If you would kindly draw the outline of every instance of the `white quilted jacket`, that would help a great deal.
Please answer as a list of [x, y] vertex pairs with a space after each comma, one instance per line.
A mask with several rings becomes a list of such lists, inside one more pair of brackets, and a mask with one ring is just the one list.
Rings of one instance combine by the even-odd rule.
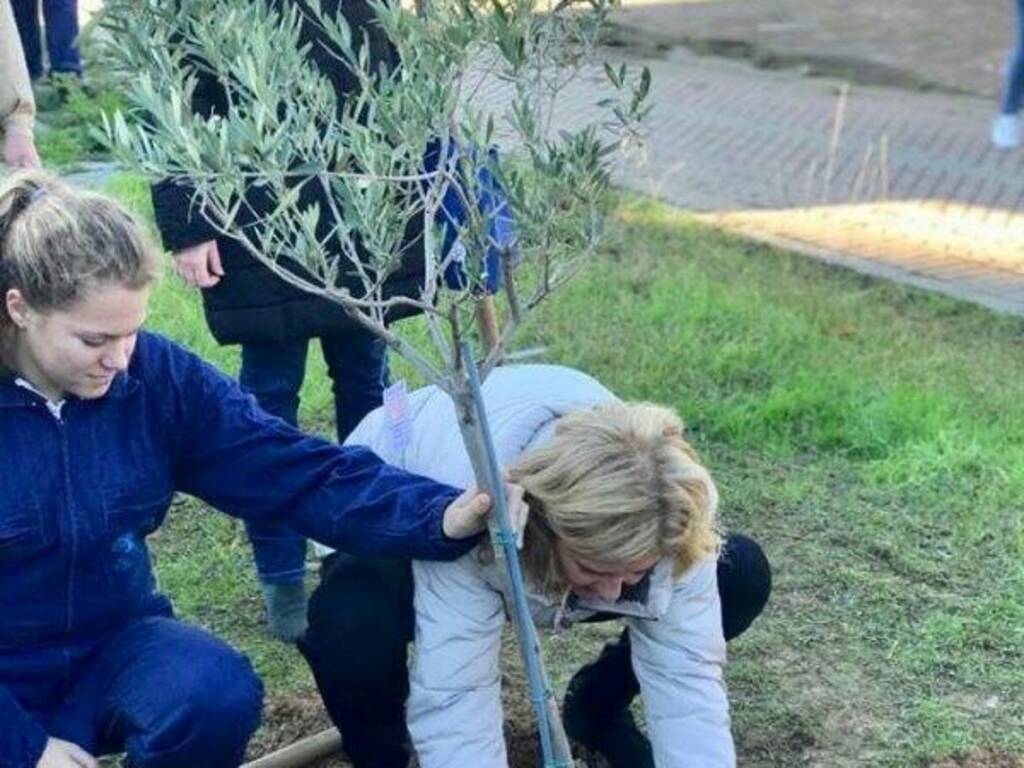
[[[647, 726], [658, 768], [728, 768], [736, 764], [722, 669], [726, 657], [714, 561], [708, 558], [675, 580], [670, 562], [661, 562], [652, 572], [643, 598], [609, 605], [578, 600], [572, 595], [556, 601], [531, 593], [531, 610], [539, 626], [563, 628], [598, 611], [619, 613], [630, 630], [634, 669], [641, 687]], [[499, 645], [507, 613], [500, 575], [492, 564], [484, 564], [474, 552], [452, 563], [415, 562], [416, 647], [408, 706], [409, 725], [422, 768], [507, 768], [500, 699]], [[551, 436], [556, 419], [567, 412], [616, 398], [590, 376], [561, 366], [525, 365], [497, 368], [484, 384], [484, 397], [500, 464], [507, 465], [524, 450], [541, 445]], [[369, 446], [387, 462], [462, 488], [473, 484], [473, 473], [461, 440], [452, 403], [442, 391], [428, 387], [409, 394], [407, 414], [412, 429], [397, 429], [383, 407], [369, 414], [345, 442]]]

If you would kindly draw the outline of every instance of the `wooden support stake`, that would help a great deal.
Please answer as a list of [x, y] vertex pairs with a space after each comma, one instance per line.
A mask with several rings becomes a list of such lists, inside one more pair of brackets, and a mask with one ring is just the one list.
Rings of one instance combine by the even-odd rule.
[[302, 768], [317, 760], [326, 758], [339, 752], [341, 748], [341, 737], [336, 728], [330, 728], [300, 741], [243, 765], [242, 768]]
[[476, 320], [486, 353], [492, 351], [498, 344], [500, 337], [500, 332], [496, 308], [493, 296], [488, 295], [481, 298], [476, 307]]

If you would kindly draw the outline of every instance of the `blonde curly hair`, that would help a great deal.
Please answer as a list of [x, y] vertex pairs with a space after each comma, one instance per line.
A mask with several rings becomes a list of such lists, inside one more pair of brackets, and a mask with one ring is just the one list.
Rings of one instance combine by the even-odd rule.
[[567, 414], [557, 422], [553, 439], [545, 446], [524, 452], [508, 471], [512, 480], [525, 488], [532, 507], [523, 550], [526, 570], [536, 585], [547, 593], [557, 593], [566, 587], [555, 552], [555, 543], [561, 539], [575, 554], [592, 561], [622, 566], [653, 555], [674, 560], [677, 576], [705, 557], [717, 553], [721, 539], [716, 520], [718, 496], [713, 479], [683, 435], [683, 422], [672, 409], [647, 403], [612, 403]]

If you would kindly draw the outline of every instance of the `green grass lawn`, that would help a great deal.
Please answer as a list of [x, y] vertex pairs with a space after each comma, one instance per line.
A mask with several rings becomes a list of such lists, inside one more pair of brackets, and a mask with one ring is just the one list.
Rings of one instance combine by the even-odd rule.
[[45, 166], [53, 171], [75, 166], [82, 161], [107, 159], [106, 151], [94, 133], [102, 124], [102, 116], [124, 108], [123, 98], [115, 87], [102, 82], [85, 90], [74, 77], [66, 77], [61, 82], [62, 93], [53, 83], [37, 84], [34, 88], [37, 105], [36, 145]]
[[[1024, 322], [828, 267], [712, 231], [661, 205], [629, 200], [620, 207], [621, 232], [585, 273], [533, 317], [521, 338], [522, 345], [546, 344], [547, 359], [587, 370], [624, 397], [675, 405], [719, 481], [725, 526], [761, 539], [775, 567], [775, 593], [766, 614], [732, 648], [728, 676], [741, 766], [916, 766], [978, 747], [1024, 753], [1024, 355]], [[262, 637], [261, 613], [248, 546], [241, 526], [186, 499], [153, 541], [161, 581], [185, 618], [209, 627], [248, 652], [267, 681], [274, 714], [260, 746], [276, 743], [291, 700], [316, 696], [298, 654]], [[234, 372], [237, 355], [211, 343], [195, 296], [170, 275], [157, 290], [149, 323]], [[596, 651], [600, 630], [549, 639], [548, 653], [557, 683]], [[322, 363], [313, 355], [301, 414], [307, 429], [330, 434], [331, 408]], [[145, 208], [145, 187], [122, 178], [112, 188], [122, 198]]]

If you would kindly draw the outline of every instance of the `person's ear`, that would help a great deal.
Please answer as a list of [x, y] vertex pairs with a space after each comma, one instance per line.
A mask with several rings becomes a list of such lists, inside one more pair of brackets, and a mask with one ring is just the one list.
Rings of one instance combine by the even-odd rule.
[[27, 302], [21, 292], [16, 288], [9, 288], [5, 295], [5, 305], [7, 313], [13, 323], [20, 328], [26, 328], [30, 322], [31, 314], [31, 310]]

